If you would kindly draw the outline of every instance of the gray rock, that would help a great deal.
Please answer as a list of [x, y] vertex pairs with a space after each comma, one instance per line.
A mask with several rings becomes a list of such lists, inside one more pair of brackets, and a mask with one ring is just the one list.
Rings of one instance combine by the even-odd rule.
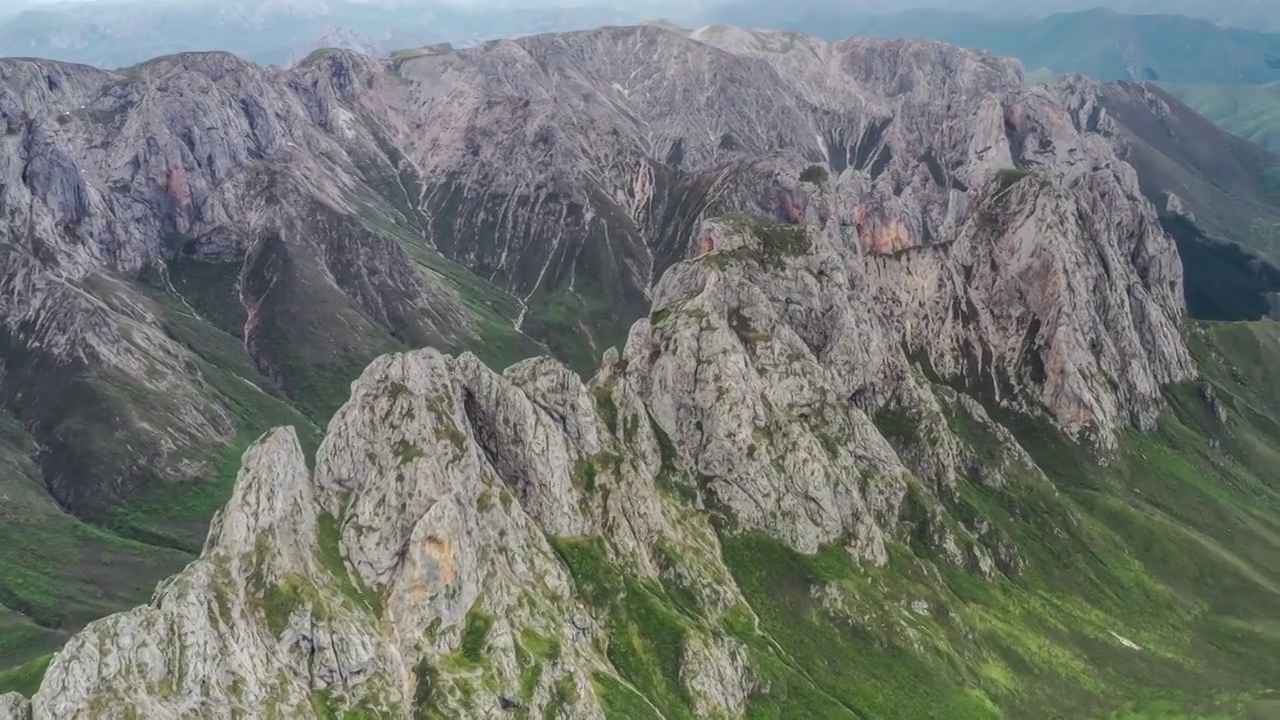
[[0, 696], [0, 720], [29, 720], [31, 716], [30, 704], [28, 700], [17, 692], [10, 692]]

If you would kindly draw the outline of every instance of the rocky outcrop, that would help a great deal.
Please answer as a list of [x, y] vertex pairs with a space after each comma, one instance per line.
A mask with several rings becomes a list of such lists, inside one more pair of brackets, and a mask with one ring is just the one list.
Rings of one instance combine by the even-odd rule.
[[16, 692], [11, 692], [0, 696], [0, 719], [5, 720], [29, 720], [31, 716], [30, 713], [30, 704], [26, 698]]
[[[458, 244], [462, 224], [473, 229], [464, 242], [469, 261], [524, 295], [601, 274], [584, 263], [591, 237], [609, 236], [608, 291], [639, 296], [667, 263], [701, 241], [672, 225], [672, 212], [694, 218], [732, 208], [787, 222], [839, 222], [876, 287], [874, 300], [888, 332], [902, 336], [943, 375], [982, 379], [1001, 403], [1047, 405], [1057, 422], [1073, 431], [1091, 427], [1105, 440], [1131, 421], [1149, 428], [1160, 408], [1158, 386], [1192, 373], [1176, 329], [1182, 306], [1180, 264], [1133, 172], [1095, 127], [1082, 126], [1075, 103], [1043, 88], [1024, 90], [1020, 68], [1012, 61], [926, 42], [853, 39], [831, 44], [800, 36], [710, 26], [684, 36], [653, 26], [531, 38], [411, 59], [399, 66], [427, 134], [406, 144], [427, 179], [425, 213], [446, 215], [453, 226], [437, 238]], [[522, 199], [501, 214], [525, 217], [500, 245], [487, 250], [482, 224], [463, 221], [468, 212], [492, 215], [484, 194]], [[685, 103], [683, 94], [714, 75], [708, 102]], [[1144, 359], [1134, 378], [1119, 378], [1130, 354]], [[653, 67], [638, 71], [628, 57], [654, 57]], [[947, 289], [917, 296], [915, 287], [939, 282]], [[447, 85], [430, 79], [441, 74], [470, 80]], [[821, 182], [796, 182], [813, 165]], [[1006, 318], [978, 318], [988, 308], [999, 308]], [[432, 190], [430, 178], [447, 178], [447, 185]]]
[[[1222, 130], [1159, 86], [1141, 83], [1104, 83], [1076, 75], [1061, 77], [1051, 90], [1073, 114], [1078, 127], [1104, 136], [1139, 174], [1141, 189], [1162, 211], [1191, 220], [1211, 235], [1243, 245], [1273, 263], [1279, 258], [1274, 251], [1274, 228], [1280, 220], [1273, 180], [1279, 157], [1253, 143]], [[1197, 262], [1186, 265], [1189, 273], [1204, 271]]]

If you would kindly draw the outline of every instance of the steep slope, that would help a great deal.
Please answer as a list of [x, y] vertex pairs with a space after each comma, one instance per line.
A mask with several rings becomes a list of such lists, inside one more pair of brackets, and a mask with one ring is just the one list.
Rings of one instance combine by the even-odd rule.
[[[1222, 715], [1275, 710], [1266, 688], [1277, 672], [1280, 534], [1270, 446], [1276, 439], [1271, 388], [1280, 336], [1272, 325], [1195, 328], [1188, 338], [1207, 379], [1170, 386], [1171, 407], [1156, 433], [1126, 432], [1105, 465], [1047, 424], [946, 385], [893, 347], [880, 350], [893, 370], [880, 402], [855, 389], [879, 320], [866, 275], [914, 263], [913, 253], [874, 261], [882, 270], [851, 266], [850, 230], [730, 219], [704, 226], [712, 248], [669, 269], [654, 291], [654, 308], [588, 385], [552, 359], [526, 360], [497, 375], [469, 354], [454, 359], [429, 350], [381, 357], [366, 370], [329, 426], [312, 471], [292, 430], [273, 429], [248, 450], [231, 500], [215, 521], [200, 559], [158, 589], [152, 605], [94, 623], [56, 655], [31, 703], [11, 694], [1, 704], [14, 719], [155, 716], [572, 717], [910, 717], [1095, 716], [1171, 708]], [[987, 252], [1041, 249], [1044, 236], [1012, 227]], [[963, 240], [939, 254], [965, 255]], [[839, 186], [814, 204], [839, 201]]]
[[1280, 83], [1273, 82], [1263, 85], [1199, 85], [1161, 84], [1163, 88], [1200, 114], [1228, 132], [1251, 141], [1275, 153], [1280, 152]]
[[[1104, 84], [1077, 76], [1066, 76], [1056, 84], [1057, 92], [1064, 96], [1088, 126], [1112, 140], [1120, 154], [1136, 168], [1144, 193], [1168, 214], [1197, 225], [1205, 235], [1240, 244], [1262, 258], [1251, 262], [1269, 265], [1259, 274], [1264, 292], [1280, 291], [1268, 277], [1276, 272], [1275, 264], [1280, 256], [1280, 157], [1224, 132], [1159, 87], [1146, 84], [1118, 83]], [[1203, 263], [1187, 263], [1188, 281], [1200, 283], [1206, 268]], [[1230, 314], [1225, 317], [1206, 315], [1218, 319], [1245, 319], [1259, 316]], [[1186, 243], [1188, 234], [1175, 232]]]

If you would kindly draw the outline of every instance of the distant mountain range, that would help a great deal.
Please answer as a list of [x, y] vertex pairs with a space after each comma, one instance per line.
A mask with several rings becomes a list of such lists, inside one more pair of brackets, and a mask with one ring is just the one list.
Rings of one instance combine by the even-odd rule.
[[[115, 2], [6, 3], [0, 14], [0, 56], [35, 56], [113, 68], [124, 67], [157, 56], [195, 50], [227, 50], [254, 62], [280, 64], [329, 44], [376, 54], [443, 42], [465, 47], [496, 38], [641, 22], [647, 18], [664, 17], [690, 27], [721, 24], [799, 31], [829, 39], [859, 35], [930, 38], [1018, 57], [1030, 67], [1079, 72], [1104, 79], [1140, 79], [1200, 83], [1264, 83], [1280, 79], [1280, 8], [1271, 3], [1209, 3], [1198, 0], [1158, 4], [1141, 0], [1110, 2], [1111, 7], [1137, 15], [1089, 7], [1098, 0], [1062, 0], [1034, 6], [1001, 0], [940, 3], [924, 0], [889, 2], [810, 0], [783, 4], [754, 0], [719, 2], [653, 2], [630, 6], [600, 2], [582, 6], [566, 0], [563, 6], [524, 7], [491, 3], [474, 4], [422, 3], [415, 0], [272, 0], [265, 2], [198, 0], [122, 0]], [[1237, 24], [1245, 29], [1222, 27], [1209, 21]]]
[[1164, 80], [1179, 83], [1254, 84], [1280, 80], [1280, 34], [1221, 27], [1205, 20], [1179, 15], [1129, 15], [1098, 9], [1031, 18], [936, 10], [917, 10], [888, 15], [855, 14], [824, 3], [784, 7], [758, 0], [742, 0], [718, 9], [715, 21], [797, 31], [832, 39], [856, 35], [883, 37], [923, 37], [1019, 58], [1029, 68], [1046, 68], [1059, 73], [1075, 72], [1102, 79]]
[[265, 64], [282, 64], [303, 49], [314, 49], [327, 40], [343, 37], [362, 40], [350, 48], [375, 53], [444, 42], [466, 47], [489, 39], [640, 21], [639, 17], [604, 6], [573, 8], [505, 8], [499, 13], [484, 7], [464, 8], [441, 3], [426, 8], [415, 4], [341, 0], [307, 3], [284, 0], [270, 3], [216, 2], [208, 0], [162, 3], [145, 0], [129, 0], [113, 3], [77, 3], [35, 7], [0, 19], [0, 56], [39, 57], [87, 64], [109, 69], [125, 67], [155, 57], [188, 51], [225, 50], [252, 61]]

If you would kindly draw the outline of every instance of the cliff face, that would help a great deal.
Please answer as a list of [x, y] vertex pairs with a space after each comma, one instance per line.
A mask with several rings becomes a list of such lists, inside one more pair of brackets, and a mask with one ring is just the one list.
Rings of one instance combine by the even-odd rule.
[[[95, 622], [54, 659], [28, 710], [35, 718], [407, 715], [738, 716], [750, 709], [883, 716], [888, 695], [821, 669], [827, 663], [875, 674], [883, 663], [934, 680], [961, 666], [934, 701], [957, 712], [1044, 708], [1060, 669], [1092, 682], [1098, 638], [1139, 633], [1181, 677], [1216, 683], [1184, 663], [1189, 651], [1130, 612], [1190, 620], [1161, 575], [1086, 559], [1058, 573], [1052, 557], [1125, 558], [1127, 539], [1101, 530], [1116, 519], [1057, 494], [1074, 473], [1140, 482], [1095, 468], [1093, 453], [1128, 471], [1136, 430], [1157, 430], [1170, 386], [1185, 387], [1199, 374], [1184, 336], [1181, 263], [1135, 173], [1094, 118], [1089, 87], [1025, 88], [1015, 62], [926, 42], [854, 40], [830, 44], [799, 36], [707, 27], [688, 35], [646, 26], [533, 37], [460, 51], [431, 47], [376, 61], [347, 52], [318, 53], [291, 70], [263, 70], [220, 53], [162, 58], [116, 74], [40, 61], [0, 62], [0, 204], [10, 236], [0, 288], [5, 360], [0, 396], [40, 451], [38, 475], [61, 507], [151, 542], [173, 540], [172, 530], [119, 511], [135, 497], [209, 474], [219, 455], [276, 424], [253, 445], [196, 561], [159, 587], [150, 606]], [[1004, 627], [989, 619], [1033, 598], [1026, 582], [1069, 598]], [[1088, 628], [1030, 649], [1009, 638], [1084, 619]], [[1020, 701], [997, 687], [1014, 668], [1038, 689]], [[1079, 660], [1028, 670], [1006, 652]], [[959, 589], [960, 577], [998, 588], [985, 605]], [[310, 436], [335, 411], [311, 467]]]

